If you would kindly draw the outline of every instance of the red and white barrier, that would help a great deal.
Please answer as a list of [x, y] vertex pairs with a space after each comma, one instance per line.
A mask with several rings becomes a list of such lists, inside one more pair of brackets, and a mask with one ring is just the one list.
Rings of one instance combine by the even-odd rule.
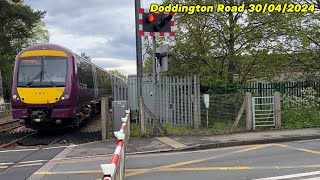
[[129, 140], [130, 134], [130, 110], [126, 110], [126, 114], [125, 118], [122, 118], [122, 125], [119, 131], [114, 132], [114, 134], [116, 138], [117, 146], [115, 150], [111, 160], [109, 164], [101, 164], [101, 166], [104, 176], [101, 180], [122, 180], [124, 179], [125, 167], [125, 162], [126, 146]]

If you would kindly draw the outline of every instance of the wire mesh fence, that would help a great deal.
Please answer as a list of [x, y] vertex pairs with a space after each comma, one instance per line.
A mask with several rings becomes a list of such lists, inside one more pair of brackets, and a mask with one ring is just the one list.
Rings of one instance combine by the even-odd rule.
[[[201, 96], [201, 127], [204, 128], [212, 129], [214, 131], [231, 131], [231, 129], [232, 125], [235, 120], [237, 115], [244, 100], [244, 93], [232, 93], [230, 94], [209, 94], [210, 101], [209, 102], [209, 108], [206, 108], [203, 96]], [[245, 123], [244, 116], [241, 116], [239, 128], [243, 128], [245, 127]]]
[[0, 118], [3, 117], [9, 116], [11, 111], [11, 104], [9, 103], [1, 103], [0, 106]]

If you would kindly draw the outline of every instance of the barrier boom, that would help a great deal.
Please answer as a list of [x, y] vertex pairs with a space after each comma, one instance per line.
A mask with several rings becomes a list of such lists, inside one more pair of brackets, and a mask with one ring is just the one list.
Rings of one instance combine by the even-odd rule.
[[126, 114], [125, 118], [122, 118], [122, 125], [119, 131], [114, 132], [116, 139], [117, 146], [115, 150], [111, 160], [109, 164], [101, 164], [101, 167], [104, 175], [102, 179], [103, 180], [123, 180], [125, 175], [125, 165], [126, 147], [129, 140], [130, 134], [130, 109], [126, 110]]

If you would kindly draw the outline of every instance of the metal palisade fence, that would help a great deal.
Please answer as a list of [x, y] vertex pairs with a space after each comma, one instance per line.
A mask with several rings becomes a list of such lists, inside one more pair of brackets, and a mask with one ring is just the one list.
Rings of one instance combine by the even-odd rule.
[[113, 77], [112, 80], [112, 84], [113, 100], [116, 101], [126, 101], [128, 98], [128, 87], [125, 81], [122, 79], [115, 77]]
[[[144, 98], [144, 102], [148, 109], [153, 112], [157, 119], [163, 124], [172, 124], [187, 125], [191, 127], [196, 123], [198, 123], [193, 120], [195, 119], [200, 122], [200, 78], [196, 76], [192, 77], [176, 77], [160, 76], [157, 85], [152, 80], [152, 76], [144, 76], [142, 79], [142, 95]], [[137, 83], [136, 76], [129, 76], [128, 81], [128, 104], [131, 110], [138, 110], [139, 108], [138, 100], [137, 95]], [[151, 118], [147, 113], [145, 117], [147, 123], [152, 123]], [[194, 116], [198, 116], [196, 119]]]
[[279, 92], [282, 94], [290, 95], [298, 97], [302, 97], [303, 95], [302, 90], [306, 88], [311, 87], [317, 92], [317, 96], [320, 96], [320, 81], [297, 81], [293, 82], [254, 82], [242, 84], [239, 88], [244, 90], [246, 92], [252, 92], [254, 96], [269, 96], [273, 95], [274, 92]]

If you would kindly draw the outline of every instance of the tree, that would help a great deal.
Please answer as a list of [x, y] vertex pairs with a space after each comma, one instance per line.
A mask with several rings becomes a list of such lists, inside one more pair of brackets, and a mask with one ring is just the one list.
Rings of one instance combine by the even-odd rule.
[[127, 79], [127, 77], [117, 70], [115, 69], [111, 70], [108, 70], [110, 73], [125, 80]]
[[82, 56], [85, 60], [86, 59], [91, 62], [91, 60], [89, 56], [87, 56], [83, 51], [81, 54], [81, 58]]
[[49, 36], [46, 30], [44, 30], [44, 23], [40, 21], [44, 16], [46, 12], [42, 11], [35, 11], [29, 6], [23, 3], [23, 0], [0, 0], [0, 61], [1, 66], [0, 67], [3, 77], [3, 87], [4, 95], [6, 99], [10, 98], [10, 84], [12, 77], [12, 73], [15, 57], [19, 51], [28, 46], [38, 41], [42, 38], [44, 42], [48, 40]]
[[[175, 14], [176, 26], [176, 35], [174, 40], [175, 44], [172, 48], [176, 55], [170, 65], [169, 69], [170, 74], [175, 75], [201, 75], [203, 84], [221, 84], [239, 82], [243, 82], [251, 78], [274, 77], [284, 72], [292, 70], [291, 64], [298, 62], [312, 65], [313, 61], [310, 58], [298, 59], [295, 54], [304, 52], [301, 51], [305, 38], [301, 38], [301, 32], [306, 32], [301, 23], [306, 19], [306, 15], [302, 13], [249, 13], [246, 11], [235, 13], [229, 12], [197, 13], [190, 15], [186, 13], [179, 13]], [[204, 5], [216, 5], [219, 3], [227, 5], [239, 5], [243, 3], [247, 4], [254, 1], [230, 0], [202, 0], [201, 3], [197, 0], [166, 0], [165, 4], [174, 4], [181, 3], [187, 5], [201, 4]], [[290, 1], [284, 0], [273, 0], [272, 3], [279, 4], [290, 3]], [[263, 4], [272, 2], [265, 0], [260, 0], [259, 3]], [[278, 57], [273, 59], [270, 57]]]

